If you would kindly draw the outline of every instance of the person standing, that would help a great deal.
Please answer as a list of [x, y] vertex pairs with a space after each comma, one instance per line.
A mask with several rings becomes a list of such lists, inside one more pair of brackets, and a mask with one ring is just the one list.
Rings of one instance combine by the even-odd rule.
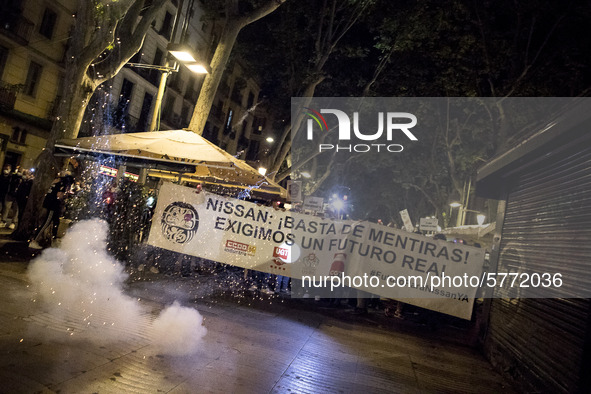
[[2, 173], [0, 175], [0, 204], [4, 210], [6, 197], [9, 188], [11, 176], [11, 170], [12, 168], [10, 164], [6, 164], [3, 169]]
[[18, 210], [18, 218], [17, 223], [21, 223], [22, 216], [23, 216], [32, 186], [34, 178], [34, 173], [30, 170], [23, 170], [23, 177], [21, 182], [16, 193], [16, 199]]
[[57, 236], [63, 206], [63, 202], [66, 194], [73, 182], [72, 176], [67, 172], [62, 176], [55, 179], [45, 197], [43, 203], [43, 208], [45, 212], [45, 218], [44, 223], [34, 239], [29, 244], [29, 248], [36, 249], [40, 249], [44, 248], [38, 243], [42, 240], [47, 229], [51, 226], [52, 240], [56, 238]]
[[[11, 230], [15, 228], [15, 224], [17, 220], [18, 214], [18, 206], [16, 203], [15, 205], [17, 192], [20, 185], [23, 177], [21, 168], [17, 165], [16, 170], [10, 176], [8, 189], [5, 197], [4, 204], [2, 211], [2, 221], [0, 224], [0, 229], [8, 226]], [[7, 223], [10, 221], [10, 224]]]
[[[389, 208], [384, 205], [380, 204], [369, 213], [366, 218], [366, 221], [380, 225], [384, 225], [384, 221], [380, 217], [390, 217]], [[372, 298], [372, 294], [358, 289], [357, 292], [358, 295], [357, 298], [356, 306], [353, 311], [353, 314], [360, 315], [364, 315], [368, 313], [368, 298]]]

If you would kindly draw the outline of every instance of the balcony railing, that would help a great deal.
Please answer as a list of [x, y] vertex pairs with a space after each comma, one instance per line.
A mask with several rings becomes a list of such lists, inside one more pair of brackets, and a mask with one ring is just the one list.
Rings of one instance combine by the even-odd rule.
[[182, 120], [180, 116], [180, 115], [174, 113], [168, 112], [166, 112], [162, 114], [162, 122], [174, 128], [181, 128], [182, 126]]
[[170, 82], [168, 86], [180, 94], [182, 93], [183, 83], [178, 73], [175, 73], [172, 78], [169, 79]]
[[229, 94], [230, 90], [229, 86], [225, 83], [221, 83], [218, 89], [218, 92], [224, 96], [226, 96]]
[[216, 105], [212, 105], [210, 112], [210, 115], [216, 119], [222, 121], [223, 121], [223, 115], [222, 108]]
[[5, 110], [10, 110], [14, 109], [14, 107], [16, 100], [17, 94], [23, 86], [21, 85], [16, 85], [8, 84], [0, 81], [0, 107]]
[[199, 95], [199, 92], [195, 90], [187, 90], [184, 95], [184, 98], [192, 103], [196, 103]]
[[27, 45], [29, 41], [34, 25], [34, 23], [21, 15], [16, 14], [9, 12], [3, 13], [0, 17], [0, 33], [16, 41], [22, 45]]
[[155, 86], [158, 87], [160, 82], [161, 72], [157, 70], [153, 70], [144, 68], [129, 67], [131, 69], [143, 78]]

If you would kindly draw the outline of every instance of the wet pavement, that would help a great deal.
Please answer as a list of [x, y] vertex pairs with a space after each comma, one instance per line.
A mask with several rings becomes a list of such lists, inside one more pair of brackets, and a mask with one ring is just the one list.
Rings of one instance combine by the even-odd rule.
[[[411, 318], [403, 320], [385, 318], [382, 312], [374, 311], [364, 316], [355, 316], [346, 308], [331, 308], [311, 300], [293, 300], [283, 297], [245, 293], [240, 298], [206, 290], [199, 278], [155, 275], [131, 282], [124, 292], [138, 299], [146, 311], [132, 329], [122, 329], [119, 341], [88, 341], [74, 340], [61, 334], [80, 329], [81, 315], [55, 316], [40, 309], [30, 288], [26, 272], [30, 253], [21, 245], [3, 245], [0, 251], [0, 276], [0, 393], [7, 393], [289, 393], [381, 393], [402, 392], [421, 393], [460, 392], [483, 393], [512, 392], [509, 384], [497, 373], [477, 350], [464, 344], [468, 340], [464, 329], [450, 327], [435, 331]], [[175, 300], [199, 310], [208, 331], [199, 350], [191, 356], [163, 356], [156, 351], [145, 329], [163, 307]], [[105, 317], [115, 311], [104, 310]]]

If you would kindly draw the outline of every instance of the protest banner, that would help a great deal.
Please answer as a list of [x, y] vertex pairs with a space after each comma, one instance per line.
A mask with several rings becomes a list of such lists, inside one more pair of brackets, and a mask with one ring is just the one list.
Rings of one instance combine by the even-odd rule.
[[288, 201], [292, 203], [298, 203], [302, 202], [302, 183], [303, 182], [299, 181], [288, 180], [287, 183], [287, 193]]
[[437, 231], [438, 223], [438, 219], [436, 218], [420, 218], [419, 227], [420, 231], [425, 232], [435, 232]]
[[193, 189], [165, 182], [161, 187], [148, 241], [150, 245], [249, 269], [306, 280], [312, 279], [310, 288], [319, 291], [330, 287], [335, 283], [333, 277], [350, 278], [350, 286], [384, 297], [392, 298], [466, 319], [470, 318], [477, 286], [457, 281], [441, 282], [441, 276], [470, 278], [481, 275], [485, 252], [481, 249], [447, 242], [364, 221], [334, 220], [280, 210], [206, 192], [196, 193]]
[[405, 209], [399, 212], [404, 225], [406, 231], [410, 232], [414, 232], [414, 227], [411, 220], [407, 209]]

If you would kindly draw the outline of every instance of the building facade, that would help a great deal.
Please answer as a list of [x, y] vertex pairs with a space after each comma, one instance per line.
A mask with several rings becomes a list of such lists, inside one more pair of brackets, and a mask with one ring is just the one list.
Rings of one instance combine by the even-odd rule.
[[[77, 4], [76, 0], [3, 0], [0, 29], [0, 163], [32, 167], [48, 136], [55, 114], [64, 74], [64, 58]], [[99, 87], [88, 106], [79, 135], [108, 134], [149, 130], [156, 105], [156, 98], [163, 71], [149, 66], [174, 67], [179, 71], [169, 73], [157, 121], [153, 128], [157, 130], [181, 129], [188, 126], [204, 78], [204, 74], [195, 74], [181, 64], [176, 65], [169, 56], [167, 50], [169, 43], [186, 43], [201, 60], [210, 63], [220, 32], [220, 26], [205, 20], [201, 2], [197, 0], [169, 0], [156, 18], [146, 36], [142, 48], [129, 62], [148, 67], [125, 66], [116, 77]], [[260, 89], [253, 76], [245, 74], [244, 68], [233, 62], [227, 69], [210, 115], [206, 135], [233, 155], [244, 150], [244, 157], [256, 158], [263, 136], [267, 134], [265, 114], [260, 108], [254, 114]], [[217, 129], [217, 137], [209, 132]]]
[[0, 138], [1, 139], [0, 162], [16, 166], [31, 167], [44, 146], [53, 120], [64, 75], [64, 57], [68, 38], [73, 21], [74, 0], [49, 1], [37, 0], [3, 0], [0, 18]]
[[271, 146], [271, 142], [267, 141], [268, 137], [275, 138], [272, 129], [272, 116], [267, 110], [266, 104], [260, 94], [260, 88], [255, 78], [251, 77], [254, 73], [239, 59], [234, 59], [228, 66], [216, 95], [212, 109], [204, 130], [203, 136], [226, 151], [248, 162], [255, 167], [263, 165], [266, 157]]

